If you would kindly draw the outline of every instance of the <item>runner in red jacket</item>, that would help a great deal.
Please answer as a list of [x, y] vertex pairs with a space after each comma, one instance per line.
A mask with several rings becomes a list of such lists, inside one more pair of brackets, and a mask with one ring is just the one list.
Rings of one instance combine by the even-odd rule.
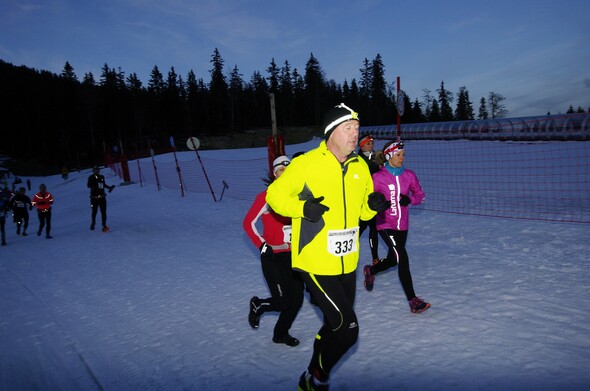
[[[299, 340], [289, 335], [289, 331], [301, 307], [303, 300], [303, 283], [298, 274], [292, 270], [291, 259], [291, 219], [279, 215], [270, 209], [265, 200], [266, 190], [258, 194], [243, 221], [243, 228], [252, 242], [260, 251], [262, 270], [272, 296], [263, 300], [255, 296], [251, 298], [248, 318], [251, 328], [258, 329], [260, 318], [264, 312], [274, 311], [281, 312], [274, 329], [273, 342], [278, 343], [283, 343], [289, 346], [295, 346], [299, 345]], [[271, 181], [280, 176], [290, 162], [287, 156], [280, 156], [273, 161], [273, 174]], [[259, 231], [256, 224], [260, 219], [263, 231]]]
[[46, 227], [46, 238], [51, 240], [52, 236], [50, 235], [51, 227], [51, 208], [54, 201], [53, 196], [46, 189], [46, 185], [42, 183], [39, 187], [39, 192], [33, 197], [32, 204], [37, 210], [39, 221], [39, 228], [36, 235], [40, 236], [42, 232], [44, 227]]

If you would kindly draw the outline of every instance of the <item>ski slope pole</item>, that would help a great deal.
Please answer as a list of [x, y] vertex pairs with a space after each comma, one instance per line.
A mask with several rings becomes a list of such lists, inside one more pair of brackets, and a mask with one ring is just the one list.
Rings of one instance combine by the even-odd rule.
[[187, 141], [187, 147], [190, 149], [195, 151], [199, 162], [202, 168], [202, 170], [206, 180], [211, 193], [215, 203], [216, 202], [217, 202], [215, 195], [208, 177], [198, 151], [198, 147], [200, 146], [200, 141], [195, 137], [190, 137]]
[[171, 135], [170, 140], [170, 145], [173, 151], [176, 166], [176, 170], [178, 174], [179, 180], [179, 184], [181, 192], [181, 197], [184, 197], [184, 188], [181, 174], [181, 170], [178, 163], [176, 152], [176, 150], [173, 137]]

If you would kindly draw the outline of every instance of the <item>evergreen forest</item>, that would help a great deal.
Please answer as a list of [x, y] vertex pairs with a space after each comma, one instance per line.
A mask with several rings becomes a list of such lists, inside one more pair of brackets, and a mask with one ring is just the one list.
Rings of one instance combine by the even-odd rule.
[[[217, 48], [211, 56], [208, 80], [196, 76], [192, 70], [184, 77], [176, 73], [173, 67], [165, 74], [154, 65], [145, 87], [136, 73], [127, 74], [104, 63], [97, 81], [92, 73], [86, 73], [80, 80], [71, 64], [66, 62], [61, 74], [14, 65], [0, 60], [0, 104], [5, 124], [0, 145], [0, 153], [15, 159], [33, 161], [51, 171], [57, 172], [61, 167], [80, 168], [103, 162], [103, 155], [123, 152], [131, 158], [170, 150], [172, 142], [180, 149], [188, 137], [195, 136], [200, 139], [239, 133], [254, 129], [271, 129], [270, 93], [274, 95], [278, 132], [285, 128], [320, 128], [324, 113], [333, 105], [344, 102], [360, 113], [362, 126], [391, 124], [397, 121], [397, 95], [395, 81], [387, 83], [385, 75], [385, 67], [379, 54], [372, 60], [365, 59], [360, 68], [360, 79], [345, 80], [341, 83], [328, 79], [318, 60], [311, 54], [302, 73], [285, 61], [279, 65], [273, 59], [263, 73], [256, 71], [246, 81], [237, 66], [228, 71]], [[412, 99], [404, 93], [403, 123], [433, 122], [501, 117], [507, 114], [501, 94], [491, 92], [487, 102], [482, 96], [476, 118], [467, 88], [462, 86], [456, 94], [446, 90], [442, 81], [435, 94], [425, 88], [423, 97]], [[451, 107], [456, 96], [456, 106]]]

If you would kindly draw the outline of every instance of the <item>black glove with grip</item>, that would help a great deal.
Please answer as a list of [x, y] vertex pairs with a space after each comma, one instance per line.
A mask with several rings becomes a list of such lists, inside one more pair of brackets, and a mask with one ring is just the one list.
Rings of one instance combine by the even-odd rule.
[[320, 196], [322, 197], [313, 198], [306, 201], [303, 208], [304, 217], [311, 222], [315, 222], [319, 221], [324, 213], [329, 210], [329, 207], [320, 203], [320, 202], [324, 200], [324, 196]]
[[400, 198], [399, 203], [401, 206], [407, 206], [411, 203], [411, 199], [406, 195], [404, 194], [400, 194]]
[[385, 197], [382, 193], [378, 192], [374, 192], [369, 194], [368, 201], [369, 208], [379, 213], [384, 211], [391, 207], [391, 203]]
[[274, 255], [274, 252], [271, 246], [264, 242], [260, 247], [261, 260], [272, 260]]
[[110, 186], [108, 190], [110, 194], [112, 191], [115, 187], [115, 185], [111, 185], [113, 186]]

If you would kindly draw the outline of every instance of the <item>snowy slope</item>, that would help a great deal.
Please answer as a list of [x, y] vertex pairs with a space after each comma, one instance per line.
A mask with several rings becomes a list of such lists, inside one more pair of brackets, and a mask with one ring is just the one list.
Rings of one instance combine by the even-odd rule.
[[[0, 248], [0, 390], [295, 390], [299, 376], [309, 361], [313, 339], [322, 322], [318, 312], [307, 299], [290, 333], [302, 341], [295, 349], [271, 342], [276, 315], [264, 314], [259, 330], [252, 330], [247, 323], [248, 301], [252, 295], [268, 296], [256, 251], [241, 230], [241, 221], [251, 201], [227, 199], [214, 204], [210, 194], [189, 194], [183, 198], [175, 191], [134, 184], [117, 187], [108, 197], [109, 233], [88, 230], [91, 219], [85, 170], [64, 182], [60, 177], [32, 178], [34, 190], [43, 180], [55, 199], [51, 240], [36, 236], [37, 216], [32, 214], [28, 237], [16, 237], [14, 223], [7, 222], [7, 246]], [[588, 225], [483, 218], [415, 210], [412, 214], [408, 246], [416, 293], [433, 304], [432, 308], [420, 315], [410, 314], [395, 269], [377, 277], [374, 292], [365, 292], [359, 272], [356, 305], [360, 326], [360, 340], [332, 374], [332, 390], [585, 390], [590, 388], [590, 246]], [[362, 240], [364, 260], [369, 258], [367, 232]], [[107, 183], [119, 185], [119, 180], [105, 169]]]

